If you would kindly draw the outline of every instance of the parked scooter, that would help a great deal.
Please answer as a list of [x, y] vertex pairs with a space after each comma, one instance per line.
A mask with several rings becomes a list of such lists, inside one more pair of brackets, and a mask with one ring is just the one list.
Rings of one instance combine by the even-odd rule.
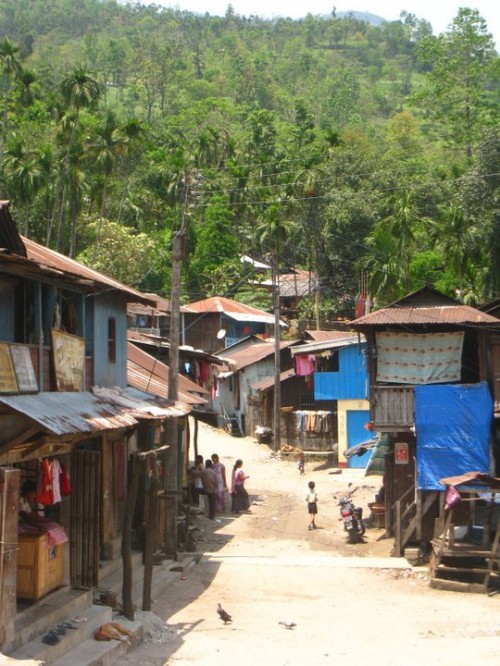
[[361, 507], [355, 507], [354, 503], [351, 498], [356, 489], [351, 490], [352, 483], [348, 483], [348, 493], [340, 498], [338, 504], [341, 508], [340, 509], [341, 518], [338, 520], [343, 520], [343, 525], [344, 529], [347, 533], [349, 543], [353, 544], [363, 541], [363, 537], [366, 529], [362, 517], [362, 513], [363, 511]]

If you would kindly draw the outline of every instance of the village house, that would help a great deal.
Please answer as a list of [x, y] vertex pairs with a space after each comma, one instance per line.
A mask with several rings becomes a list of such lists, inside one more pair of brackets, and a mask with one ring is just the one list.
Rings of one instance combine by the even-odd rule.
[[[166, 445], [167, 423], [173, 419], [178, 425], [180, 451], [187, 447], [185, 422], [192, 405], [156, 397], [143, 388], [127, 385], [127, 302], [138, 302], [148, 306], [153, 304], [147, 296], [81, 264], [20, 236], [10, 215], [8, 202], [0, 202], [0, 487], [0, 650], [18, 658], [27, 655], [53, 659], [64, 647], [60, 644], [48, 645], [40, 639], [52, 622], [63, 620], [65, 614], [91, 607], [95, 592], [103, 589], [106, 573], [121, 567], [120, 548], [123, 526], [132, 514], [127, 511], [130, 455]], [[140, 548], [145, 505], [144, 498], [138, 502], [134, 533]], [[162, 544], [165, 509], [161, 502], [155, 539]], [[43, 518], [50, 518], [48, 533], [39, 529], [37, 505], [44, 505]], [[93, 620], [101, 623], [112, 614], [107, 606], [101, 612], [92, 611]], [[24, 494], [34, 487], [34, 498]], [[90, 633], [95, 626], [91, 623], [84, 629]], [[154, 466], [161, 474], [166, 465]], [[34, 499], [34, 510], [26, 513]], [[158, 478], [160, 489], [166, 479]]]
[[[189, 381], [193, 392], [193, 386], [197, 387], [197, 393], [205, 399], [196, 406], [194, 416], [199, 412], [210, 411], [211, 397], [215, 377], [217, 373], [217, 368], [222, 366], [226, 363], [216, 355], [207, 352], [202, 349], [195, 349], [188, 345], [180, 345], [178, 349], [179, 362], [178, 366], [179, 376]], [[161, 360], [168, 367], [170, 359], [170, 342], [167, 338], [139, 332], [128, 329], [127, 336], [129, 343], [145, 352], [156, 359]]]
[[156, 294], [148, 293], [144, 293], [145, 296], [153, 301], [153, 305], [141, 303], [128, 303], [127, 308], [127, 325], [129, 330], [139, 333], [154, 335], [160, 337], [168, 337], [170, 328], [170, 302]]
[[[250, 335], [258, 335], [270, 337], [270, 333], [274, 327], [274, 315], [255, 308], [224, 297], [212, 297], [203, 300], [191, 303], [181, 308], [181, 344], [204, 350], [211, 353], [215, 353]], [[281, 326], [286, 326], [282, 321]]]
[[[226, 426], [228, 430], [234, 434], [248, 435], [254, 433], [257, 426], [266, 424], [262, 422], [263, 415], [260, 406], [251, 398], [253, 386], [262, 380], [267, 380], [272, 377], [274, 382], [275, 346], [274, 340], [263, 339], [258, 336], [250, 336], [219, 352], [218, 356], [228, 364], [228, 369], [219, 371], [215, 379], [215, 383], [212, 404], [213, 411], [219, 416], [219, 424]], [[280, 366], [284, 373], [292, 368], [290, 349], [296, 342], [283, 340], [280, 344]]]
[[491, 358], [493, 348], [490, 343], [491, 335], [498, 336], [499, 320], [490, 314], [460, 303], [427, 286], [386, 307], [366, 315], [351, 323], [352, 327], [365, 335], [370, 383], [370, 406], [373, 429], [385, 435], [385, 508], [387, 533], [395, 538], [395, 555], [401, 555], [408, 544], [415, 544], [425, 551], [431, 542], [435, 544], [435, 521], [442, 514], [445, 487], [440, 480], [460, 476], [468, 472], [491, 474], [491, 447], [494, 412], [493, 394], [498, 395], [494, 382], [499, 366], [492, 373]]
[[368, 376], [366, 360], [366, 343], [363, 336], [343, 331], [322, 331], [315, 336], [313, 331], [308, 335], [320, 339], [297, 346], [290, 350], [295, 363], [295, 373], [309, 384], [310, 389], [307, 403], [303, 398], [301, 408], [293, 411], [298, 439], [304, 449], [318, 448], [310, 444], [314, 442], [314, 435], [320, 434], [323, 421], [329, 424], [327, 431], [337, 448], [338, 466], [343, 467], [366, 467], [370, 453], [346, 457], [346, 452], [370, 437], [370, 431], [366, 429], [370, 421]]

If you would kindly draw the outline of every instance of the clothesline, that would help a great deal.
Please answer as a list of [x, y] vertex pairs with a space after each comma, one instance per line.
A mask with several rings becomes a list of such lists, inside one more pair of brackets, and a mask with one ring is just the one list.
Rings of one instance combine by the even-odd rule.
[[296, 416], [296, 420], [297, 432], [305, 432], [328, 433], [332, 431], [332, 412], [324, 410], [300, 410], [295, 412]]

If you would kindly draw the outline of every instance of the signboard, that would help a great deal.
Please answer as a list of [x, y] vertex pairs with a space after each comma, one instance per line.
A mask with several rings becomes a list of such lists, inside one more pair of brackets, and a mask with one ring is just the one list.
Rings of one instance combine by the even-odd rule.
[[18, 393], [18, 386], [9, 344], [5, 343], [0, 343], [0, 393]]
[[409, 464], [409, 450], [408, 443], [404, 442], [396, 442], [394, 446], [395, 458], [395, 464]]
[[29, 393], [38, 392], [38, 385], [36, 375], [34, 370], [32, 358], [28, 346], [24, 345], [10, 345], [11, 355], [15, 370], [19, 392], [22, 393]]
[[56, 379], [56, 385], [58, 391], [78, 392], [83, 390], [83, 383], [85, 356], [85, 339], [72, 335], [52, 328], [53, 361]]

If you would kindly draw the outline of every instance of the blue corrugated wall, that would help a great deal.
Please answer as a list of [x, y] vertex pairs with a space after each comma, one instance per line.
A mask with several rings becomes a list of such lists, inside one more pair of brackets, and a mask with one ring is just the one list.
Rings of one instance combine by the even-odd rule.
[[368, 385], [366, 363], [366, 357], [364, 353], [365, 345], [354, 345], [339, 349], [339, 372], [314, 372], [314, 400], [368, 399]]
[[[127, 339], [126, 301], [122, 296], [115, 294], [96, 295], [93, 299], [93, 329], [94, 349], [93, 353], [94, 361], [94, 385], [107, 387], [116, 386], [127, 386], [127, 347], [126, 343]], [[116, 322], [116, 361], [112, 363], [108, 361], [108, 321], [109, 317], [114, 317]], [[89, 307], [87, 313], [87, 318], [90, 318]]]

